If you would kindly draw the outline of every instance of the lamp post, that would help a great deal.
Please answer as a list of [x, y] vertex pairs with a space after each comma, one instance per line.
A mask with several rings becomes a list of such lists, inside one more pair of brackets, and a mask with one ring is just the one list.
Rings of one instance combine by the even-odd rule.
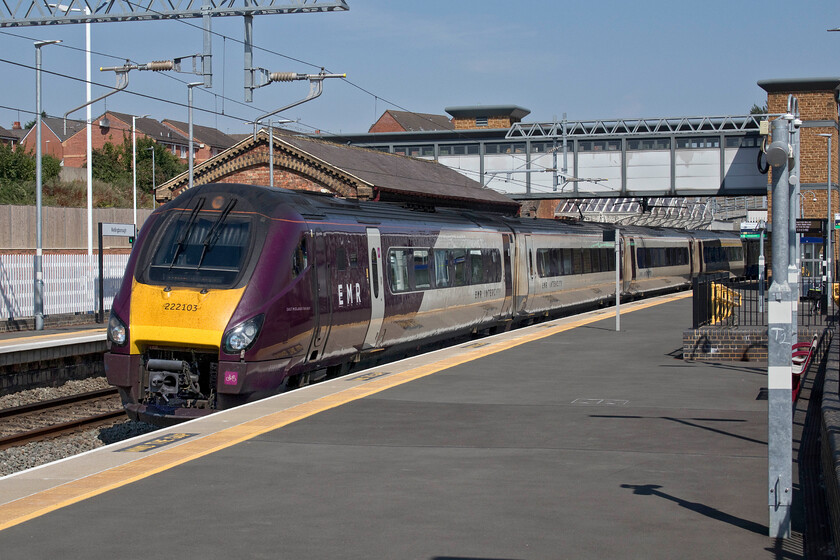
[[[133, 158], [132, 162], [133, 178], [133, 222], [135, 226], [135, 232], [137, 225], [137, 185], [136, 162], [136, 121], [137, 117], [133, 115], [132, 118], [132, 154]], [[147, 113], [139, 118], [145, 118], [149, 116]]]
[[156, 188], [155, 179], [155, 147], [153, 146], [145, 149], [147, 150], [145, 151], [151, 151], [152, 153], [152, 173], [153, 193], [154, 193]]
[[188, 144], [189, 151], [188, 156], [188, 175], [189, 189], [193, 189], [193, 171], [194, 165], [193, 142], [193, 87], [204, 85], [204, 82], [187, 83], [188, 91], [188, 137], [189, 135]]
[[44, 326], [43, 287], [44, 289], [42, 266], [42, 180], [41, 111], [41, 47], [62, 42], [61, 40], [50, 40], [46, 41], [36, 41], [34, 45], [36, 50], [36, 254], [34, 260], [34, 314], [36, 330], [43, 330]]

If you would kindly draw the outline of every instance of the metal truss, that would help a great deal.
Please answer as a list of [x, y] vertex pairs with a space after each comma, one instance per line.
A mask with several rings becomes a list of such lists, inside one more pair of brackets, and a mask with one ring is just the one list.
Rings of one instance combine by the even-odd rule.
[[307, 13], [350, 10], [345, 0], [135, 0], [0, 0], [0, 28], [61, 24], [73, 24], [94, 22], [135, 21], [231, 16], [249, 16], [267, 14]]
[[606, 136], [716, 134], [729, 132], [738, 133], [759, 132], [760, 121], [776, 115], [747, 115], [745, 116], [715, 116], [693, 117], [575, 121], [544, 123], [515, 123], [509, 130], [505, 138], [514, 139], [554, 139], [564, 137], [587, 137]]

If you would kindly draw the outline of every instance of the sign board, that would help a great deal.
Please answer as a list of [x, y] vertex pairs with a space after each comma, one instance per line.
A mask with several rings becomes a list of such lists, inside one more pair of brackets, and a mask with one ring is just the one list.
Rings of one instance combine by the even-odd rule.
[[834, 228], [836, 229], [840, 229], [840, 213], [835, 213], [834, 216]]
[[742, 239], [760, 239], [761, 235], [761, 230], [759, 222], [740, 222], [740, 235]]
[[801, 234], [811, 234], [822, 235], [824, 231], [824, 225], [827, 220], [817, 219], [796, 219], [796, 233]]
[[102, 223], [102, 236], [110, 236], [135, 237], [135, 224], [122, 224]]

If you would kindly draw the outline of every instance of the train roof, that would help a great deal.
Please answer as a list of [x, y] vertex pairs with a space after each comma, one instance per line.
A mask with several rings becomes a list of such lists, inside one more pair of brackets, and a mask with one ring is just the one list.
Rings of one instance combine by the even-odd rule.
[[440, 207], [430, 210], [426, 206], [417, 208], [389, 202], [376, 202], [337, 198], [333, 195], [254, 185], [231, 183], [213, 183], [199, 186], [183, 193], [166, 206], [174, 204], [189, 206], [193, 197], [217, 193], [237, 196], [249, 202], [254, 209], [273, 214], [271, 209], [281, 206], [290, 206], [305, 219], [313, 221], [330, 221], [377, 225], [403, 223], [409, 220], [416, 225], [424, 224], [457, 228], [474, 224], [483, 227], [534, 233], [567, 233], [571, 235], [602, 235], [604, 231], [620, 229], [621, 233], [647, 237], [715, 239], [728, 238], [738, 238], [737, 234], [726, 232], [715, 232], [704, 230], [688, 230], [657, 228], [640, 226], [618, 226], [604, 223], [526, 218], [506, 216], [496, 213], [457, 208]]

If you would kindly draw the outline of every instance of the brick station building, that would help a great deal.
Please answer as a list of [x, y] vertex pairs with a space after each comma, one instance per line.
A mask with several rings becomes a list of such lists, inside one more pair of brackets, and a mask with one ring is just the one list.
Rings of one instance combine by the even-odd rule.
[[[796, 97], [802, 124], [800, 130], [800, 201], [803, 219], [827, 220], [829, 213], [827, 202], [828, 194], [827, 183], [828, 177], [828, 139], [819, 134], [830, 134], [832, 139], [831, 174], [832, 203], [831, 216], [840, 211], [840, 195], [838, 191], [838, 161], [840, 157], [840, 136], [838, 132], [838, 113], [840, 97], [840, 77], [822, 78], [776, 79], [758, 81], [758, 85], [767, 92], [767, 109], [770, 114], [787, 113], [789, 94]], [[809, 252], [813, 252], [813, 258], [817, 258], [822, 245], [803, 244], [804, 258], [809, 258]], [[768, 218], [772, 219], [772, 204], [770, 188], [768, 185]], [[836, 264], [837, 246], [835, 235], [833, 246]], [[827, 225], [833, 233], [833, 222]]]

